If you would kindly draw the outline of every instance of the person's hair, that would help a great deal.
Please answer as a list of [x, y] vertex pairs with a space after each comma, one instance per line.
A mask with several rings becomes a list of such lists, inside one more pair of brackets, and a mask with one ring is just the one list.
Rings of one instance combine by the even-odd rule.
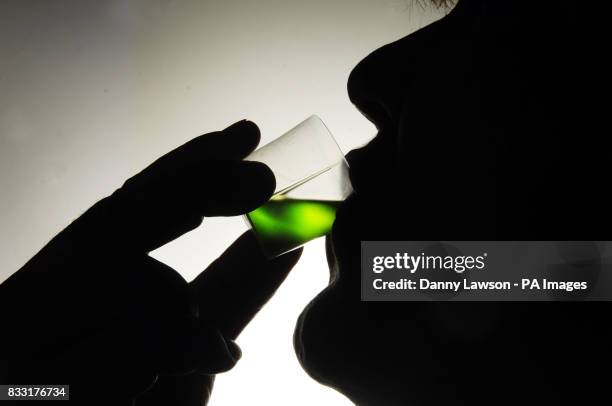
[[453, 7], [456, 4], [457, 0], [417, 0], [421, 5], [425, 5], [429, 4], [439, 8], [445, 8], [449, 9]]

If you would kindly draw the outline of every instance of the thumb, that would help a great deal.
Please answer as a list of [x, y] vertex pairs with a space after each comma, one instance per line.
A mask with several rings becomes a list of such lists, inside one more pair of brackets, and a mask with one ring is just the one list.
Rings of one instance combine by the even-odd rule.
[[272, 296], [301, 256], [302, 248], [272, 259], [267, 259], [261, 250], [254, 234], [250, 231], [245, 233], [239, 238], [214, 262], [189, 285], [199, 305], [200, 313], [199, 318], [219, 329], [226, 338], [235, 339], [262, 307]]

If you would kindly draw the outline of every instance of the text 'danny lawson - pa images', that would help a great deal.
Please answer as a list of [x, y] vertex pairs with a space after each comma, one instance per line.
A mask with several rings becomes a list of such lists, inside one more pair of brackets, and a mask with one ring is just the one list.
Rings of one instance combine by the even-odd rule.
[[363, 241], [361, 245], [361, 301], [444, 301], [451, 300], [468, 301], [612, 301], [612, 241]]

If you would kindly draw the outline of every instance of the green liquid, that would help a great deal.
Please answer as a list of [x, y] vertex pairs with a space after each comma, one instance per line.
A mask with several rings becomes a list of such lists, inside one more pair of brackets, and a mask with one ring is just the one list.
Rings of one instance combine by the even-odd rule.
[[276, 256], [288, 251], [313, 239], [325, 235], [330, 231], [335, 218], [336, 208], [340, 202], [336, 201], [309, 200], [293, 199], [288, 197], [275, 195], [268, 203], [251, 212], [247, 216], [261, 243], [264, 250], [268, 256]]

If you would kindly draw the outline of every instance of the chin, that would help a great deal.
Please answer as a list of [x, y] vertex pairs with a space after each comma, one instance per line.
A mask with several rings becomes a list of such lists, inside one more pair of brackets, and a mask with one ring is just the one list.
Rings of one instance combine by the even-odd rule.
[[[297, 321], [294, 333], [294, 348], [299, 361], [304, 370], [319, 383], [336, 388], [334, 374], [331, 367], [338, 362], [332, 358], [339, 355], [338, 348], [333, 347], [336, 340], [334, 329], [326, 309], [326, 305], [329, 301], [329, 286], [318, 295], [304, 308]], [[333, 313], [333, 307], [328, 310]]]
[[383, 348], [384, 344], [371, 339], [376, 336], [376, 327], [369, 323], [364, 303], [348, 299], [346, 295], [347, 291], [343, 285], [333, 282], [311, 301], [302, 312], [298, 319], [294, 333], [294, 348], [300, 364], [309, 376], [321, 384], [333, 388], [358, 405], [405, 405], [410, 403], [396, 401], [403, 398], [395, 395], [382, 401], [381, 394], [387, 396], [394, 391], [388, 385], [391, 381], [384, 382], [388, 377], [389, 367], [386, 363], [386, 357], [372, 349]]
[[338, 300], [334, 286], [330, 285], [309, 303], [303, 311], [298, 319], [294, 333], [294, 349], [301, 365], [308, 375], [321, 384], [333, 388], [354, 401], [354, 394], [351, 390], [354, 372], [360, 369], [356, 364], [356, 360], [354, 344], [360, 333], [355, 330], [355, 319], [348, 317], [346, 313], [349, 309]]

